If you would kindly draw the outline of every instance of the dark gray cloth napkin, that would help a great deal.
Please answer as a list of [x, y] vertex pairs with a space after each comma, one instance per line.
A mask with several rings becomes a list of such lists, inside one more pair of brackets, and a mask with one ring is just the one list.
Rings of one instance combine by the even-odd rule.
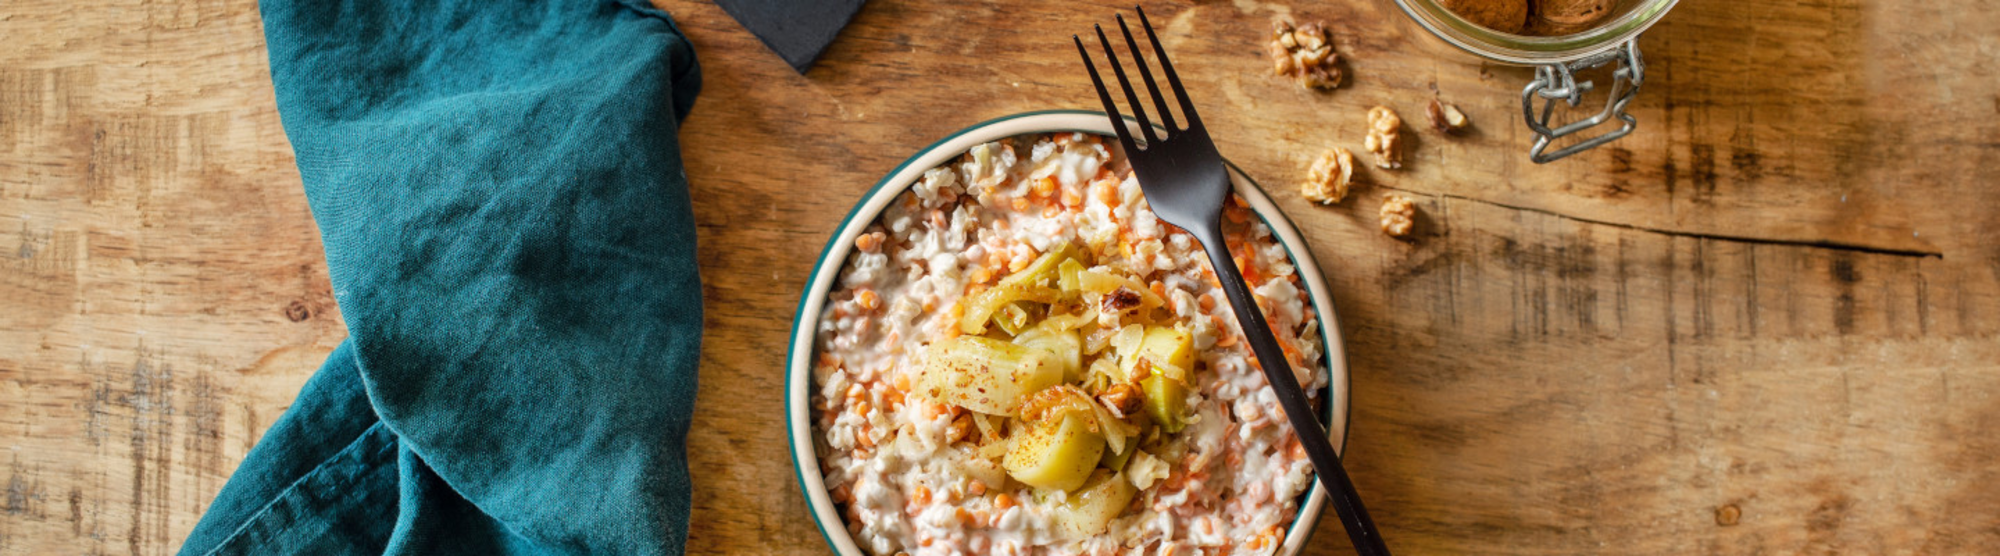
[[717, 0], [717, 4], [801, 74], [808, 70], [858, 11], [866, 0]]

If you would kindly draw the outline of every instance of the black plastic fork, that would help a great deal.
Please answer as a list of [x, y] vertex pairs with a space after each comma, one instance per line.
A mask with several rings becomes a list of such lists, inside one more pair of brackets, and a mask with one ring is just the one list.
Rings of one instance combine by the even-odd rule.
[[1232, 184], [1227, 169], [1141, 8], [1137, 11], [1162, 71], [1177, 98], [1186, 126], [1178, 125], [1122, 15], [1116, 17], [1126, 43], [1164, 126], [1157, 132], [1101, 26], [1096, 26], [1097, 36], [1134, 116], [1144, 142], [1135, 141], [1080, 37], [1072, 36], [1152, 211], [1161, 219], [1187, 231], [1202, 244], [1243, 332], [1327, 493], [1359, 555], [1386, 556], [1390, 554], [1320, 424], [1315, 420], [1308, 400], [1230, 253], [1221, 232], [1221, 213]]

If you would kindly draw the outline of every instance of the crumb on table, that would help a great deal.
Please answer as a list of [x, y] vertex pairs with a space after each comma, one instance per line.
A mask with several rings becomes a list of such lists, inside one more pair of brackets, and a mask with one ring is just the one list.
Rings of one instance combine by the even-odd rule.
[[1434, 98], [1430, 103], [1427, 110], [1429, 118], [1434, 129], [1446, 134], [1455, 134], [1467, 127], [1469, 122], [1465, 115], [1455, 106]]

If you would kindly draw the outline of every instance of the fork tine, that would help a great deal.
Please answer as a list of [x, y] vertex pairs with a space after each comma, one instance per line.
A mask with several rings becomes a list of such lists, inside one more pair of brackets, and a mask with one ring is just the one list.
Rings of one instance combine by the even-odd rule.
[[1115, 53], [1114, 49], [1100, 26], [1095, 26], [1097, 34], [1114, 74], [1124, 92], [1130, 107], [1133, 111], [1135, 119], [1147, 141], [1148, 146], [1156, 145], [1158, 141], [1153, 126], [1146, 113], [1144, 106], [1139, 99]]
[[1144, 12], [1142, 7], [1135, 6], [1143, 27], [1150, 40], [1163, 71], [1180, 102], [1182, 114], [1188, 121], [1188, 129], [1194, 129], [1201, 128], [1201, 121], [1190, 99], [1176, 73], [1163, 47]]
[[1171, 132], [1180, 130], [1150, 70], [1145, 58], [1121, 13], [1116, 18], [1135, 63], [1150, 95], [1155, 105], [1158, 116], [1163, 121], [1164, 127]]
[[1105, 109], [1113, 123], [1113, 128], [1123, 147], [1127, 153], [1137, 153], [1138, 149], [1129, 131], [1123, 123], [1123, 119], [1090, 56], [1079, 36], [1073, 35], [1073, 39]]

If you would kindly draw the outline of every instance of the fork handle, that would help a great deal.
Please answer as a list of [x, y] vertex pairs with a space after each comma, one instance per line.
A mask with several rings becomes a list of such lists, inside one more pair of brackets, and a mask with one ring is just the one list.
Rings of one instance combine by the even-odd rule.
[[1366, 556], [1390, 556], [1389, 551], [1341, 463], [1340, 457], [1328, 440], [1326, 431], [1314, 417], [1310, 404], [1274, 335], [1253, 298], [1222, 237], [1219, 219], [1210, 222], [1205, 230], [1190, 230], [1202, 244], [1246, 338], [1294, 431], [1328, 494], [1357, 553]]

